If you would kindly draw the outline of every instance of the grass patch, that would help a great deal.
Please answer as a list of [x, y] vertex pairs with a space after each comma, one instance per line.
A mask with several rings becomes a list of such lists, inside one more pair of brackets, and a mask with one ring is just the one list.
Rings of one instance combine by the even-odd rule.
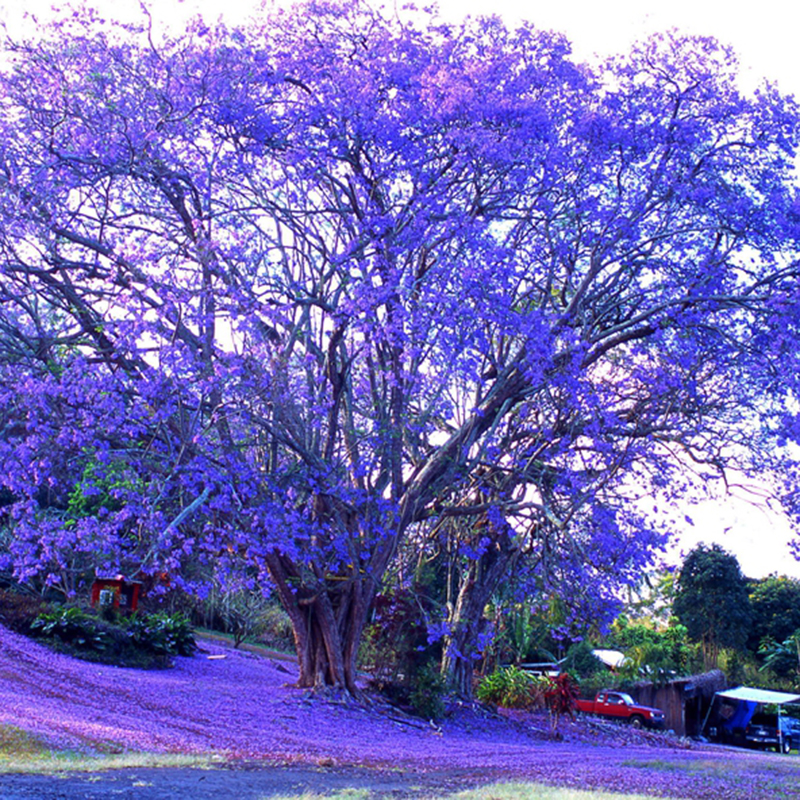
[[[498, 783], [449, 795], [420, 795], [420, 800], [654, 800], [651, 796], [590, 790], [582, 790], [548, 786], [532, 783], [511, 782]], [[270, 796], [270, 800], [370, 800], [374, 796], [366, 789], [348, 789], [338, 793], [326, 794], [307, 792], [300, 794], [289, 794], [277, 796]]]
[[449, 796], [447, 800], [623, 800], [653, 800], [652, 796], [635, 793], [630, 794], [596, 790], [585, 790], [547, 786], [539, 784], [519, 782], [508, 782], [495, 784], [457, 793]]
[[93, 772], [116, 769], [173, 767], [214, 768], [225, 761], [224, 757], [140, 752], [113, 753], [105, 755], [94, 753], [90, 754], [76, 750], [55, 750], [43, 739], [14, 726], [0, 725], [0, 773], [49, 774], [65, 772]]
[[775, 761], [761, 762], [756, 765], [749, 762], [730, 759], [725, 761], [696, 759], [676, 760], [664, 760], [660, 759], [642, 760], [633, 759], [622, 761], [620, 766], [671, 773], [682, 773], [696, 775], [705, 775], [711, 777], [729, 777], [733, 774], [748, 772], [755, 770], [762, 773], [769, 772], [785, 774], [786, 770], [800, 769], [800, 760], [776, 757]]
[[656, 759], [644, 761], [632, 759], [621, 762], [621, 766], [643, 769], [650, 769], [663, 772], [700, 773], [721, 774], [730, 772], [730, 764], [721, 765], [719, 761], [705, 761], [697, 759], [677, 760], [664, 760]]
[[[246, 651], [265, 656], [275, 660], [296, 662], [297, 657], [294, 651], [286, 647], [277, 647], [251, 637], [246, 637], [237, 649]], [[235, 638], [233, 634], [202, 628], [195, 628], [195, 635], [198, 640], [206, 640], [225, 643], [235, 646]]]
[[354, 789], [346, 789], [341, 792], [330, 794], [322, 794], [314, 792], [308, 792], [298, 795], [268, 795], [269, 800], [370, 800], [373, 796], [369, 790], [352, 788]]
[[45, 742], [36, 736], [15, 726], [9, 725], [0, 725], [0, 761], [7, 757], [33, 758], [48, 755], [50, 751]]

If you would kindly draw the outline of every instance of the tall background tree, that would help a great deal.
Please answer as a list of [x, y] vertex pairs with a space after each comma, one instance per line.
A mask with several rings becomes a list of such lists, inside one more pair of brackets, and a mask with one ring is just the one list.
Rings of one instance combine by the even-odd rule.
[[685, 625], [690, 639], [702, 643], [704, 665], [707, 670], [716, 668], [720, 648], [744, 649], [750, 630], [752, 615], [747, 584], [736, 557], [715, 544], [710, 547], [701, 544], [691, 551], [685, 559], [679, 575], [672, 609], [680, 622]]
[[752, 583], [750, 587], [750, 601], [753, 618], [748, 646], [753, 650], [757, 650], [763, 639], [768, 637], [777, 642], [782, 642], [800, 629], [800, 580], [785, 576], [771, 575], [763, 579]]
[[403, 545], [458, 519], [454, 553], [474, 563], [448, 621], [450, 668], [469, 692], [459, 625], [473, 639], [475, 614], [505, 572], [522, 561], [538, 592], [575, 590], [577, 613], [607, 611], [671, 531], [642, 519], [640, 499], [658, 493], [679, 500], [689, 472], [702, 481], [724, 481], [729, 469], [793, 475], [787, 441], [797, 439], [798, 212], [793, 174], [798, 118], [794, 104], [769, 87], [751, 98], [737, 92], [732, 54], [711, 40], [658, 36], [594, 70], [572, 63], [566, 40], [526, 25], [509, 31], [495, 18], [455, 26], [385, 17], [362, 4], [314, 4], [272, 13], [245, 29], [208, 28], [200, 19], [176, 40], [86, 17], [67, 17], [32, 42], [8, 42], [0, 80], [3, 134], [0, 138], [0, 484], [13, 494], [5, 560], [22, 580], [41, 573], [52, 583], [76, 582], [89, 568], [168, 570], [186, 589], [200, 588], [208, 575], [247, 566], [274, 588], [293, 621], [302, 685], [337, 685], [355, 691], [357, 651], [372, 600]]

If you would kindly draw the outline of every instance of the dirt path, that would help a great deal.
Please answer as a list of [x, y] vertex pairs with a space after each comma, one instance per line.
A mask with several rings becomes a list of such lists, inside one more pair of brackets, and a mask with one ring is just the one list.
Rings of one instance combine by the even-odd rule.
[[[360, 767], [266, 766], [250, 763], [238, 763], [211, 769], [177, 768], [135, 768], [86, 773], [72, 773], [56, 775], [0, 775], [0, 796], [5, 800], [105, 800], [112, 797], [124, 800], [163, 800], [174, 798], [190, 800], [216, 800], [223, 798], [246, 800], [301, 796], [306, 792], [321, 796], [355, 790], [366, 791], [369, 800], [412, 800], [426, 798], [443, 798], [462, 790], [509, 780], [536, 780], [536, 775], [510, 774], [503, 770], [474, 771], [466, 770], [393, 771]], [[731, 761], [717, 768], [707, 759], [694, 754], [677, 770], [655, 760], [649, 764], [642, 762], [639, 767], [648, 769], [633, 785], [623, 769], [618, 772], [616, 781], [561, 780], [554, 783], [578, 788], [601, 788], [618, 791], [636, 791], [657, 796], [706, 800], [756, 800], [800, 798], [800, 779], [796, 770], [782, 771], [775, 761], [769, 766], [767, 780], [756, 764], [752, 770], [731, 767]], [[574, 765], [582, 754], [568, 747], [561, 760]], [[606, 758], [607, 748], [602, 748], [599, 757]]]
[[74, 773], [64, 776], [0, 775], [0, 796], [5, 800], [105, 800], [112, 797], [135, 800], [164, 800], [168, 798], [184, 798], [188, 800], [231, 798], [250, 800], [311, 792], [320, 794], [340, 792], [350, 789], [368, 790], [373, 798], [394, 798], [435, 797], [475, 785], [480, 781], [452, 775], [397, 773], [361, 768], [260, 767], [240, 765], [232, 768], [207, 770], [166, 768], [160, 769], [128, 769], [95, 773]]

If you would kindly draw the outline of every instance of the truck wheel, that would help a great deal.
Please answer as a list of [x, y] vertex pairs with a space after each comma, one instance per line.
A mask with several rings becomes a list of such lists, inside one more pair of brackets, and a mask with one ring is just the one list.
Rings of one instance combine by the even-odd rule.
[[630, 719], [630, 723], [633, 728], [638, 729], [643, 728], [644, 724], [644, 719], [639, 715], [633, 715]]
[[784, 754], [788, 754], [791, 749], [791, 740], [787, 739], [783, 739], [781, 749]]

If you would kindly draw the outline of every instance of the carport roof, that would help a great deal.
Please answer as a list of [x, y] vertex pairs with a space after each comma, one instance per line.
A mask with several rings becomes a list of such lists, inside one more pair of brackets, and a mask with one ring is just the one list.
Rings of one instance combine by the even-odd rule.
[[734, 699], [755, 702], [765, 704], [774, 704], [781, 705], [789, 703], [800, 703], [800, 695], [786, 693], [741, 686], [736, 688], [724, 691], [716, 692], [718, 696]]

